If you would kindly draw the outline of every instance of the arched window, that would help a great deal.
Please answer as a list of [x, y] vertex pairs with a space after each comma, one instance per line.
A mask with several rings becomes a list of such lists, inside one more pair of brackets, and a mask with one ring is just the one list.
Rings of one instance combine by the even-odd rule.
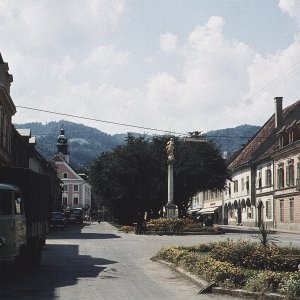
[[63, 174], [63, 178], [68, 178], [68, 174], [66, 172], [64, 173]]

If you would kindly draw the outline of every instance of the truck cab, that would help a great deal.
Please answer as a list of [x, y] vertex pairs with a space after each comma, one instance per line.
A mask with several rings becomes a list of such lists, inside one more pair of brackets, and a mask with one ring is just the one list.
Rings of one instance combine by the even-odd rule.
[[14, 185], [8, 184], [0, 184], [0, 264], [4, 264], [8, 262], [14, 262], [16, 258], [20, 255], [21, 250], [26, 248], [26, 219], [24, 209], [22, 196], [20, 188]]

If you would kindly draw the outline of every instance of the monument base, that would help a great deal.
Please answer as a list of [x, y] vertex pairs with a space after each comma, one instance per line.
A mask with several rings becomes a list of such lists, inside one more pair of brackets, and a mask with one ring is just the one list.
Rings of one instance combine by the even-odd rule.
[[172, 203], [169, 203], [165, 206], [166, 210], [166, 217], [169, 218], [176, 218], [178, 216], [178, 212], [177, 207], [176, 205]]

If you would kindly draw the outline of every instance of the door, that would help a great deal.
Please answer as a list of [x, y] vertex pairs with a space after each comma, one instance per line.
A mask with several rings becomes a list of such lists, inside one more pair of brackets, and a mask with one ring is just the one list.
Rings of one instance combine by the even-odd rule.
[[258, 222], [257, 226], [260, 227], [262, 224], [264, 220], [263, 215], [263, 204], [260, 200], [258, 207]]

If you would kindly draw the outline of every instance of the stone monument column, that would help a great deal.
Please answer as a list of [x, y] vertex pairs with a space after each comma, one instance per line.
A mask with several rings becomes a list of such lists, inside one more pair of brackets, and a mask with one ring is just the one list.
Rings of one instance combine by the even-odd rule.
[[172, 137], [167, 143], [166, 147], [168, 158], [168, 201], [166, 206], [167, 218], [175, 218], [176, 216], [176, 211], [177, 207], [174, 203], [173, 192], [174, 188], [173, 187], [173, 175], [174, 155], [174, 142]]

